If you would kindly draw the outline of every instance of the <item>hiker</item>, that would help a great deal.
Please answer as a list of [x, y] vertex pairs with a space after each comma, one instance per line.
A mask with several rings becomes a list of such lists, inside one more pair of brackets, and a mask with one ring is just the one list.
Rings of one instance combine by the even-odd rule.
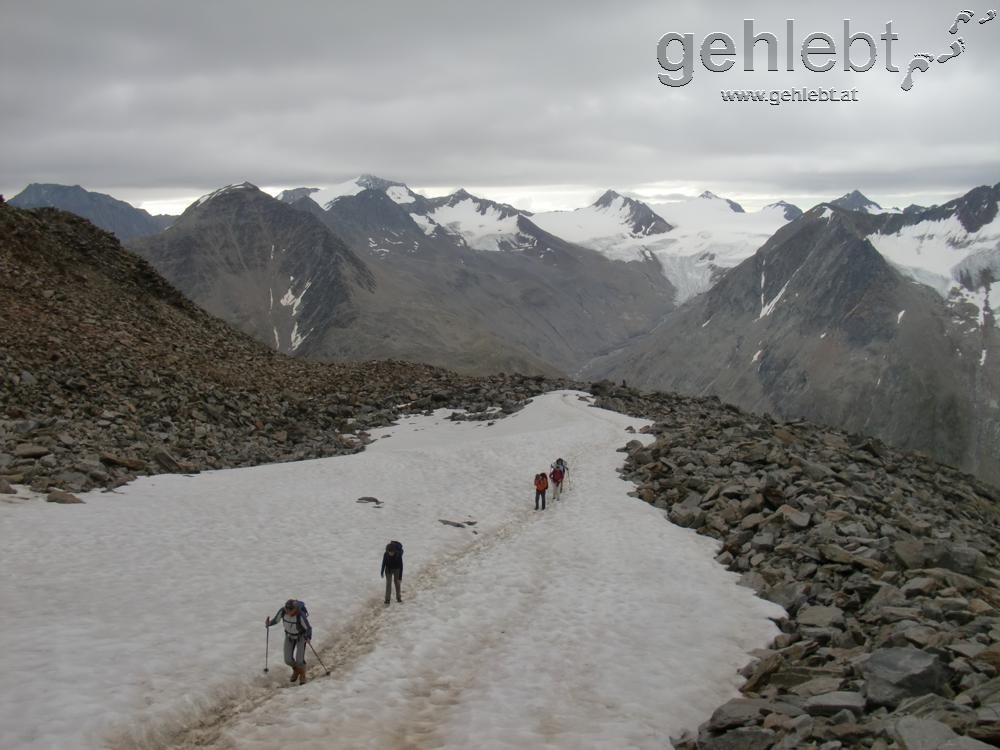
[[279, 621], [283, 623], [285, 633], [284, 654], [284, 662], [291, 667], [293, 671], [290, 682], [304, 684], [306, 680], [305, 647], [312, 639], [312, 629], [308, 619], [308, 613], [303, 602], [293, 599], [288, 599], [283, 607], [278, 610], [274, 616], [265, 620], [267, 627], [275, 626]]
[[385, 604], [390, 605], [393, 583], [395, 583], [396, 601], [402, 603], [400, 588], [403, 571], [403, 547], [400, 542], [393, 540], [386, 545], [379, 577], [384, 577], [386, 582], [385, 595]]
[[544, 472], [535, 475], [534, 483], [535, 489], [535, 511], [539, 510], [539, 499], [541, 502], [541, 510], [545, 510], [546, 495], [546, 491], [548, 488], [548, 480]]
[[563, 480], [564, 480], [564, 471], [558, 461], [552, 466], [549, 476], [553, 490], [552, 498], [558, 501], [560, 498]]

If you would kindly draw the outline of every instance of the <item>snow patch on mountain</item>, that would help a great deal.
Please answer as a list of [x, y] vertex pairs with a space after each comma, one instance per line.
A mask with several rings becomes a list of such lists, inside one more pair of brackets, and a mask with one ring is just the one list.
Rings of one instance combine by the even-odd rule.
[[[986, 289], [996, 280], [1000, 280], [1000, 212], [992, 222], [983, 226], [977, 232], [967, 232], [956, 214], [939, 220], [929, 220], [904, 227], [894, 234], [872, 234], [867, 238], [877, 250], [903, 274], [920, 283], [932, 287], [945, 299], [958, 289], [977, 290]], [[989, 304], [981, 300], [979, 304]]]
[[351, 196], [355, 195], [368, 188], [361, 183], [358, 177], [347, 181], [319, 189], [311, 195], [312, 199], [325, 209], [328, 209], [330, 204], [339, 198], [346, 196]]
[[200, 197], [193, 205], [200, 206], [217, 197], [230, 192], [244, 190], [258, 190], [258, 187], [246, 181], [241, 183], [228, 185]]
[[[452, 233], [461, 236], [469, 247], [477, 250], [490, 251], [498, 251], [506, 249], [519, 234], [518, 215], [485, 201], [480, 201], [470, 196], [436, 206], [425, 218], [429, 220], [421, 226], [428, 235], [435, 227], [440, 226]], [[515, 240], [512, 244], [521, 244]]]
[[[736, 265], [752, 255], [779, 228], [787, 222], [787, 204], [774, 204], [754, 213], [746, 213], [738, 204], [707, 191], [696, 198], [665, 203], [649, 204], [608, 193], [594, 205], [572, 211], [545, 212], [533, 215], [532, 220], [546, 231], [574, 243], [599, 251], [610, 259], [625, 262], [655, 259], [676, 290], [675, 302], [679, 304], [709, 289], [722, 271]], [[635, 216], [639, 206], [667, 227], [666, 231], [652, 234], [636, 230]]]
[[[601, 200], [589, 206], [571, 211], [553, 211], [534, 214], [531, 220], [545, 231], [570, 242], [599, 251], [611, 260], [624, 261], [642, 261], [651, 257], [651, 250], [663, 237], [652, 222], [637, 222], [637, 208], [649, 210], [644, 204], [609, 192]], [[652, 218], [662, 224], [663, 220], [649, 212]]]
[[392, 200], [398, 204], [403, 204], [414, 203], [416, 199], [415, 194], [405, 186], [401, 185], [391, 185], [385, 192]]
[[312, 281], [307, 282], [297, 295], [293, 290], [295, 279], [292, 275], [289, 280], [290, 287], [279, 302], [283, 306], [292, 308], [291, 312], [292, 316], [297, 316], [300, 305], [305, 294], [312, 285]]
[[735, 211], [726, 199], [704, 194], [697, 198], [681, 201], [649, 205], [652, 210], [672, 225], [673, 229], [654, 247], [649, 248], [663, 268], [664, 272], [678, 290], [675, 301], [679, 304], [689, 298], [708, 290], [722, 272], [737, 265], [753, 255], [779, 228], [787, 223], [784, 210], [771, 207], [752, 213]]

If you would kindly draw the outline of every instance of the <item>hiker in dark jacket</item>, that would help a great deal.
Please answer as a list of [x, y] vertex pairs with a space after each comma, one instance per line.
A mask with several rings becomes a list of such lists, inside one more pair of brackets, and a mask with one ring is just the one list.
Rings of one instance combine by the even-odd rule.
[[301, 685], [306, 681], [305, 647], [312, 639], [312, 631], [307, 614], [296, 599], [289, 599], [276, 613], [273, 617], [266, 618], [267, 627], [275, 626], [279, 621], [283, 623], [285, 633], [284, 654], [284, 662], [293, 669], [290, 681], [294, 683], [297, 679]]
[[396, 601], [402, 603], [400, 589], [403, 570], [403, 547], [398, 541], [391, 541], [386, 546], [381, 566], [380, 577], [384, 577], [386, 585], [385, 592], [385, 604], [390, 605], [393, 583], [395, 583]]

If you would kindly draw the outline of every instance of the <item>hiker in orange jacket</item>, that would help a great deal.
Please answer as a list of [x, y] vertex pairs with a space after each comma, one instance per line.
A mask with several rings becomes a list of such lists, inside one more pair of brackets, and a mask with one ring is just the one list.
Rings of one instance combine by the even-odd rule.
[[535, 510], [539, 510], [539, 499], [541, 502], [541, 510], [545, 510], [546, 491], [549, 485], [545, 472], [535, 474], [534, 484], [535, 488]]

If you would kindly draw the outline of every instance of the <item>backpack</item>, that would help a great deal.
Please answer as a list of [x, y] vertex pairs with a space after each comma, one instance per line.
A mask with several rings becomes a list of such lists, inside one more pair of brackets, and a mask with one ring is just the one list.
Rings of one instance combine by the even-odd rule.
[[[293, 600], [296, 604], [297, 610], [296, 621], [301, 633], [306, 634], [306, 637], [311, 637], [311, 626], [309, 623], [309, 615], [308, 610], [304, 602], [300, 600]], [[278, 612], [276, 617], [282, 617], [284, 614], [284, 606]]]
[[404, 551], [403, 546], [399, 541], [391, 540], [386, 546], [386, 551], [394, 550], [401, 560]]
[[563, 481], [564, 474], [563, 470], [557, 465], [552, 471], [550, 476], [554, 483], [559, 484]]

